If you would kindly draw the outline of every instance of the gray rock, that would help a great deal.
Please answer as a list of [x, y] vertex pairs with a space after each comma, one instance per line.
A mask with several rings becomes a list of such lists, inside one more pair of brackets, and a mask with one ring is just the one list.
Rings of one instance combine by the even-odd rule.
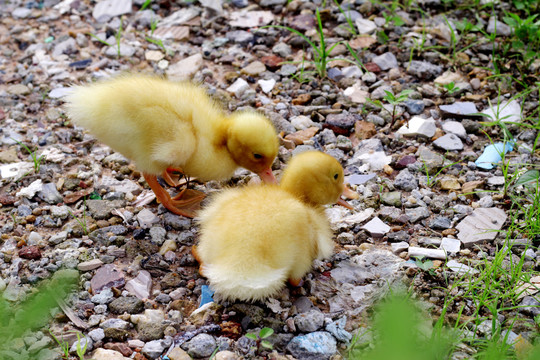
[[[135, 54], [136, 48], [132, 46], [122, 43], [120, 43], [120, 56], [123, 57], [127, 57], [127, 58], [131, 57]], [[111, 58], [116, 58], [118, 55], [118, 49], [117, 44], [114, 44], [114, 45], [107, 48], [105, 52], [105, 55]]]
[[[143, 347], [141, 351], [142, 354], [151, 359], [157, 359], [164, 352], [166, 348], [170, 347], [172, 343], [172, 339], [167, 339], [165, 340], [155, 340], [147, 342]], [[213, 351], [213, 348], [210, 350]]]
[[210, 356], [214, 350], [216, 346], [216, 341], [212, 335], [206, 334], [199, 334], [193, 338], [182, 345], [181, 347], [188, 352], [188, 354], [195, 358], [201, 358]]
[[442, 128], [446, 133], [450, 133], [454, 134], [463, 139], [465, 139], [467, 135], [467, 134], [466, 130], [462, 124], [462, 123], [455, 121], [447, 121], [443, 123]]
[[157, 340], [161, 339], [164, 335], [164, 332], [168, 325], [167, 323], [159, 321], [147, 321], [143, 322], [139, 322], [137, 326], [137, 331], [139, 339], [146, 342], [148, 341]]
[[422, 219], [426, 218], [430, 216], [430, 212], [428, 208], [423, 206], [421, 207], [413, 208], [409, 208], [405, 209], [405, 213], [409, 218], [409, 220], [413, 223], [414, 223]]
[[407, 109], [408, 113], [412, 115], [416, 115], [421, 114], [424, 110], [424, 106], [425, 108], [424, 102], [421, 100], [416, 100], [408, 99], [403, 103]]
[[80, 348], [86, 348], [87, 351], [90, 352], [93, 350], [93, 341], [90, 337], [84, 336], [83, 336], [79, 338], [81, 339], [77, 339], [77, 341], [73, 343], [70, 349], [70, 353], [76, 353], [78, 346], [80, 346]]
[[451, 220], [448, 218], [439, 216], [434, 219], [429, 223], [429, 227], [436, 230], [442, 230], [447, 229], [451, 227]]
[[178, 230], [186, 230], [190, 229], [192, 224], [192, 220], [188, 218], [181, 216], [168, 212], [166, 212], [163, 216], [164, 221], [165, 225], [171, 226], [173, 229]]
[[149, 228], [155, 223], [159, 221], [159, 219], [153, 212], [146, 208], [142, 210], [137, 214], [137, 219], [141, 228]]
[[262, 7], [271, 7], [278, 5], [285, 5], [287, 2], [287, 0], [261, 0], [259, 4]]
[[306, 335], [294, 337], [287, 346], [287, 350], [296, 358], [303, 359], [327, 359], [337, 352], [337, 344], [335, 338], [330, 333], [323, 331], [318, 332], [314, 332]]
[[401, 198], [401, 192], [396, 191], [392, 191], [390, 192], [386, 192], [381, 194], [381, 202], [386, 205], [397, 207], [401, 207], [402, 203]]
[[384, 71], [393, 68], [397, 68], [399, 65], [395, 56], [395, 55], [390, 52], [385, 53], [378, 56], [374, 57], [372, 61], [377, 65], [378, 65], [380, 69]]
[[152, 285], [152, 278], [149, 272], [145, 270], [141, 270], [135, 279], [129, 280], [126, 284], [125, 289], [140, 299], [149, 298], [150, 294], [150, 290]]
[[307, 312], [299, 314], [300, 315], [295, 316], [294, 321], [296, 328], [301, 332], [312, 332], [316, 331], [322, 327], [324, 323], [324, 315], [321, 311], [317, 310], [311, 310]]
[[131, 13], [132, 9], [132, 0], [102, 0], [95, 5], [93, 10], [92, 15], [97, 21], [102, 23], [109, 21], [113, 17], [125, 14]]
[[406, 136], [421, 136], [430, 138], [435, 135], [436, 130], [436, 126], [434, 118], [425, 119], [419, 116], [414, 116], [404, 125], [397, 132]]
[[95, 342], [97, 342], [101, 341], [105, 338], [105, 334], [103, 329], [99, 328], [95, 329], [94, 329], [88, 332], [88, 336]]
[[50, 204], [56, 204], [62, 202], [63, 202], [63, 198], [56, 188], [55, 184], [53, 183], [47, 183], [42, 185], [41, 191], [38, 192], [38, 195], [41, 199]]
[[466, 217], [455, 227], [459, 232], [458, 237], [462, 242], [465, 247], [471, 247], [478, 243], [494, 239], [506, 220], [507, 216], [504, 210], [496, 208], [478, 208], [470, 215]]
[[86, 205], [88, 209], [89, 213], [93, 218], [97, 220], [110, 218], [113, 210], [120, 208], [124, 206], [124, 201], [120, 200], [115, 200], [111, 201], [105, 200], [93, 200], [89, 199], [91, 200], [86, 200]]
[[66, 219], [69, 215], [69, 208], [66, 206], [65, 205], [61, 206], [54, 206], [54, 205], [50, 207], [51, 217], [54, 219], [60, 218], [61, 219]]
[[226, 36], [230, 41], [241, 44], [245, 44], [249, 43], [253, 41], [254, 37], [253, 33], [247, 31], [241, 30], [234, 30], [236, 31], [231, 31], [226, 33]]
[[424, 166], [430, 174], [434, 174], [442, 166], [444, 162], [444, 158], [439, 154], [431, 150], [424, 146], [421, 146], [418, 150], [416, 154], [419, 160], [418, 160], [422, 165], [422, 172], [424, 172]]
[[492, 196], [487, 195], [487, 196], [482, 197], [478, 202], [478, 206], [482, 208], [489, 208], [493, 207], [493, 203], [494, 204]]
[[405, 169], [400, 171], [400, 172], [396, 177], [394, 181], [394, 186], [405, 191], [411, 191], [418, 188], [418, 182], [415, 176], [414, 176], [410, 173], [408, 169]]
[[352, 334], [345, 330], [345, 327], [347, 319], [346, 316], [343, 316], [337, 320], [332, 322], [328, 322], [326, 326], [325, 325], [325, 330], [332, 334], [336, 339], [342, 342], [347, 343], [352, 339]]
[[285, 58], [291, 55], [292, 54], [292, 50], [290, 46], [288, 44], [281, 42], [272, 47], [272, 51], [276, 54], [284, 58]]
[[428, 80], [437, 76], [441, 74], [442, 70], [442, 67], [425, 61], [420, 61], [414, 60], [404, 65], [408, 73], [420, 79]]
[[109, 288], [108, 288], [101, 291], [95, 295], [91, 297], [91, 301], [96, 304], [107, 304], [113, 301], [114, 297], [114, 296], [111, 289]]
[[67, 239], [68, 234], [67, 231], [61, 231], [51, 236], [48, 240], [49, 243], [53, 245], [57, 245], [63, 242]]
[[110, 245], [111, 242], [116, 240], [115, 236], [110, 236], [111, 233], [117, 236], [127, 234], [127, 228], [122, 225], [114, 225], [95, 230], [88, 235], [90, 239], [101, 244]]
[[113, 313], [118, 314], [128, 313], [129, 314], [136, 314], [142, 312], [144, 309], [144, 303], [136, 297], [132, 296], [123, 297], [123, 296], [113, 300], [109, 305], [109, 308]]
[[455, 260], [451, 260], [447, 262], [446, 266], [451, 270], [459, 274], [467, 273], [471, 273], [474, 274], [479, 272], [479, 271], [473, 268], [466, 265], [460, 263]]
[[495, 33], [498, 35], [506, 36], [510, 36], [512, 34], [512, 30], [510, 26], [500, 21], [496, 20], [496, 18], [492, 17], [490, 17], [487, 28], [487, 32], [491, 34]]
[[103, 290], [107, 288], [116, 287], [120, 287], [124, 285], [125, 279], [123, 273], [119, 270], [112, 264], [106, 264], [97, 270], [91, 280], [91, 286], [94, 293], [98, 293]]
[[444, 150], [450, 151], [455, 150], [463, 150], [463, 144], [459, 137], [454, 134], [447, 134], [435, 140], [433, 143], [435, 146]]
[[64, 54], [69, 55], [75, 53], [78, 49], [78, 47], [75, 39], [71, 37], [69, 37], [69, 38], [55, 45], [54, 50], [53, 48], [52, 54], [53, 58], [57, 58], [62, 55]]
[[369, 34], [373, 32], [377, 29], [377, 25], [372, 21], [367, 19], [360, 18], [356, 19], [355, 24], [359, 33], [362, 34]]
[[360, 255], [356, 256], [351, 260], [355, 262], [345, 261], [340, 262], [335, 268], [330, 271], [332, 278], [339, 284], [364, 284], [373, 280], [383, 278], [387, 279], [394, 277], [396, 272], [403, 260], [390, 252], [391, 251], [374, 249], [367, 251]]
[[23, 19], [28, 18], [31, 14], [31, 9], [29, 9], [24, 7], [21, 7], [14, 9], [11, 14], [14, 19]]
[[471, 102], [456, 102], [449, 105], [440, 105], [439, 108], [442, 114], [448, 117], [452, 117], [461, 118], [465, 115], [471, 114], [478, 113], [478, 111], [475, 104]]
[[152, 243], [159, 245], [162, 245], [165, 240], [165, 235], [166, 237], [167, 231], [162, 227], [152, 227], [149, 232], [150, 232], [151, 239]]
[[535, 298], [536, 297], [530, 296], [525, 296], [520, 304], [518, 311], [530, 316], [535, 317], [539, 315], [540, 315], [540, 301]]

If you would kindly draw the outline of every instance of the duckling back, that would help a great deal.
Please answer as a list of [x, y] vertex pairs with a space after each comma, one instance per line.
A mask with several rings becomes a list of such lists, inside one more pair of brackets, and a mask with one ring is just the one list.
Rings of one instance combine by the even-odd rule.
[[210, 205], [200, 213], [201, 232], [197, 252], [202, 262], [202, 272], [209, 280], [211, 285], [222, 298], [250, 301], [263, 299], [273, 295], [283, 287], [287, 279], [299, 279], [310, 270], [313, 259], [331, 256], [333, 249], [332, 235], [329, 224], [322, 210], [307, 206], [292, 195], [276, 186], [267, 185], [240, 189], [229, 189], [216, 196]]

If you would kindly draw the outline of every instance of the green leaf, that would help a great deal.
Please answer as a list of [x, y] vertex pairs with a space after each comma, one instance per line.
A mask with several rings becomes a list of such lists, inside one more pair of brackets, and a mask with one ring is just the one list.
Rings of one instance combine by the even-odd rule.
[[266, 338], [270, 336], [274, 333], [274, 330], [272, 328], [268, 328], [266, 327], [261, 329], [259, 335], [262, 339]]
[[532, 169], [527, 171], [519, 177], [515, 184], [515, 186], [517, 186], [532, 182], [538, 182], [540, 177], [540, 171], [535, 169]]
[[262, 347], [269, 349], [273, 349], [273, 345], [269, 342], [265, 340], [266, 341], [262, 341], [261, 343]]
[[257, 335], [252, 333], [248, 333], [244, 336], [247, 338], [253, 340], [258, 340]]

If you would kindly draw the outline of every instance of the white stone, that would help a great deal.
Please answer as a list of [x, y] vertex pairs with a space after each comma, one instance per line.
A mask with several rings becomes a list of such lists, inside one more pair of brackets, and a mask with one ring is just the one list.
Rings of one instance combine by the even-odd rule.
[[295, 116], [290, 119], [291, 124], [298, 130], [303, 130], [316, 125], [314, 123], [309, 117], [302, 115], [297, 115], [299, 116]]
[[150, 295], [150, 291], [152, 284], [152, 278], [149, 272], [145, 270], [141, 270], [137, 276], [137, 277], [133, 279], [128, 281], [125, 286], [125, 289], [140, 299], [147, 299]]
[[163, 27], [179, 25], [183, 24], [199, 15], [200, 13], [200, 8], [193, 6], [188, 6], [173, 13], [159, 22], [159, 27]]
[[145, 52], [145, 59], [149, 61], [159, 61], [163, 59], [165, 55], [164, 55], [162, 51], [154, 50], [150, 50]]
[[20, 178], [26, 174], [32, 171], [34, 167], [33, 163], [27, 162], [19, 162], [7, 164], [0, 166], [0, 175], [2, 179], [10, 178], [14, 178], [15, 181]]
[[229, 25], [233, 27], [247, 28], [251, 28], [258, 27], [266, 25], [270, 23], [274, 20], [274, 16], [271, 11], [238, 11], [230, 13]]
[[259, 81], [258, 79], [258, 83], [264, 93], [268, 94], [269, 93], [272, 91], [276, 83], [276, 81], [275, 79], [271, 79], [267, 80], [260, 79]]
[[493, 240], [496, 236], [506, 220], [507, 216], [504, 210], [492, 207], [494, 208], [481, 208], [475, 209], [473, 213], [462, 220], [456, 227], [459, 232], [458, 237], [466, 248], [474, 246], [475, 244], [483, 242], [487, 240]]
[[349, 66], [341, 69], [342, 73], [345, 77], [352, 78], [360, 78], [363, 74], [362, 70], [357, 66]]
[[400, 242], [396, 243], [392, 243], [391, 245], [392, 251], [394, 254], [398, 254], [408, 249], [409, 248], [409, 244], [406, 242]]
[[197, 71], [202, 67], [203, 63], [203, 59], [202, 54], [198, 53], [181, 60], [174, 64], [169, 67], [166, 72], [169, 80], [174, 81], [185, 81], [190, 80]]
[[17, 191], [16, 196], [23, 197], [25, 197], [29, 199], [33, 198], [37, 192], [41, 191], [43, 184], [40, 178], [31, 183], [29, 186], [22, 189], [18, 192]]
[[377, 27], [375, 23], [373, 21], [361, 18], [357, 18], [359, 19], [356, 19], [355, 24], [360, 34], [369, 34], [375, 31]]
[[520, 122], [522, 119], [522, 113], [520, 104], [515, 100], [509, 101], [501, 101], [498, 105], [496, 101], [491, 101], [491, 107], [481, 112], [484, 114], [488, 115], [491, 121], [495, 121], [499, 120], [505, 122]]
[[450, 133], [454, 134], [463, 139], [465, 139], [467, 135], [466, 131], [462, 124], [460, 122], [454, 121], [447, 121], [443, 123], [442, 128], [446, 133]]
[[125, 357], [119, 352], [112, 350], [100, 348], [99, 348], [93, 353], [92, 358], [94, 360], [129, 360], [129, 358]]
[[155, 223], [159, 221], [159, 218], [148, 209], [144, 208], [146, 209], [141, 210], [137, 215], [137, 219], [141, 228], [149, 228]]
[[409, 246], [408, 251], [410, 257], [418, 257], [416, 258], [423, 257], [444, 260], [446, 259], [446, 254], [444, 250], [436, 249], [431, 249], [416, 247], [410, 247]]
[[50, 91], [48, 95], [49, 98], [61, 98], [72, 93], [74, 89], [75, 88], [69, 87], [59, 87], [61, 88], [56, 88]]
[[469, 272], [473, 274], [478, 272], [478, 270], [472, 268], [466, 265], [460, 263], [455, 260], [450, 260], [446, 265], [447, 267], [453, 271], [461, 274], [462, 273], [469, 273]]
[[226, 89], [228, 91], [234, 94], [238, 98], [242, 96], [250, 87], [248, 83], [243, 79], [242, 78], [238, 78], [233, 84]]
[[421, 135], [430, 138], [434, 136], [436, 131], [436, 124], [434, 118], [425, 119], [419, 116], [414, 116], [409, 120], [408, 124], [401, 127], [397, 132], [401, 134], [407, 136], [412, 136]]
[[367, 231], [374, 237], [382, 237], [382, 236], [390, 231], [390, 227], [377, 217], [375, 217], [370, 221], [363, 226], [361, 228]]
[[358, 81], [350, 87], [346, 88], [343, 92], [344, 95], [349, 97], [351, 101], [361, 104], [365, 103], [367, 98], [369, 97], [369, 93], [361, 88], [361, 83], [362, 82]]
[[453, 134], [450, 133], [436, 139], [433, 143], [435, 146], [443, 149], [448, 151], [459, 150], [463, 150], [463, 144], [459, 137], [457, 135]]
[[492, 176], [487, 179], [487, 184], [490, 186], [501, 186], [505, 184], [505, 180], [504, 176]]
[[451, 238], [443, 238], [441, 242], [440, 248], [447, 252], [449, 254], [453, 254], [458, 253], [461, 247], [461, 241]]

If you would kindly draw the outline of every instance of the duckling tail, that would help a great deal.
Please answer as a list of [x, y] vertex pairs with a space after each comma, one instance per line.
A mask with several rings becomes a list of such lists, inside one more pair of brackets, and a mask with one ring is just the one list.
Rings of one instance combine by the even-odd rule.
[[284, 285], [288, 275], [285, 269], [276, 269], [262, 265], [258, 267], [256, 272], [242, 272], [224, 268], [217, 265], [203, 265], [203, 270], [204, 274], [210, 281], [211, 286], [221, 298], [232, 300], [253, 301], [265, 299], [277, 293]]

